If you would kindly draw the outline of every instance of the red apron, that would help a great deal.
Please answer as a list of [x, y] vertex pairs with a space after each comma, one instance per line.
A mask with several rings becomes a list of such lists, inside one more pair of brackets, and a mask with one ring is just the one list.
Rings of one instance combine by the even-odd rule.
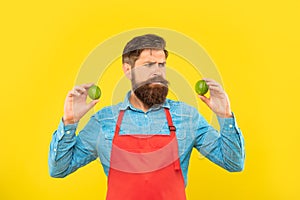
[[166, 116], [170, 131], [170, 135], [140, 135], [133, 134], [119, 135], [120, 128], [125, 110], [120, 111], [112, 144], [110, 167], [108, 177], [108, 181], [107, 200], [186, 200], [184, 181], [180, 166], [180, 162], [178, 154], [178, 147], [176, 135], [169, 109], [165, 109]]

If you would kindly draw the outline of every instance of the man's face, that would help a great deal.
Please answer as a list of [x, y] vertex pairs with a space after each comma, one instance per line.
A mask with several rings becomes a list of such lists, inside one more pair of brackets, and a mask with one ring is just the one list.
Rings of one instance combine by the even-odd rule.
[[140, 84], [154, 77], [160, 76], [165, 79], [166, 77], [166, 66], [165, 68], [166, 63], [165, 54], [163, 50], [144, 49], [141, 53], [138, 59], [136, 60], [135, 65], [132, 69], [132, 80], [135, 87], [132, 88], [135, 88], [139, 86], [139, 84]]
[[138, 59], [136, 60], [135, 65], [131, 70], [132, 80], [132, 88], [135, 94], [146, 106], [151, 107], [156, 104], [158, 105], [164, 102], [168, 92], [168, 81], [165, 80], [166, 74], [166, 63], [165, 54], [163, 50], [146, 49], [142, 51]]

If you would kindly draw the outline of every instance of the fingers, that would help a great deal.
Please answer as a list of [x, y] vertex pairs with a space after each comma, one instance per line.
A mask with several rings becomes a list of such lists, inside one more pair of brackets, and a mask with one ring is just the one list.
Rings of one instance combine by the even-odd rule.
[[80, 93], [75, 90], [70, 90], [72, 91], [69, 91], [67, 96], [69, 97], [80, 96]]
[[69, 91], [68, 95], [66, 96], [71, 97], [76, 97], [77, 95], [77, 97], [84, 93], [81, 89], [75, 88], [73, 90]]
[[88, 89], [89, 88], [93, 85], [95, 84], [93, 83], [86, 83], [88, 84], [83, 84], [79, 86], [83, 88], [85, 89]]
[[210, 92], [217, 92], [222, 93], [223, 91], [223, 89], [221, 87], [217, 86], [210, 86], [209, 84], [209, 88]]
[[204, 78], [203, 79], [207, 84], [209, 86], [215, 86], [222, 87], [218, 82], [212, 79]]
[[93, 85], [93, 83], [89, 83], [87, 84], [83, 84], [79, 86], [75, 86], [71, 91], [70, 90], [67, 96], [69, 97], [78, 96], [79, 96], [83, 94], [87, 94], [87, 89]]
[[214, 79], [206, 78], [201, 78], [207, 82], [216, 82], [217, 83]]
[[207, 78], [203, 78], [208, 86], [210, 91], [214, 90], [212, 91], [222, 92], [223, 90], [222, 86], [217, 82], [215, 80]]
[[80, 86], [75, 86], [73, 90], [76, 92], [74, 93], [81, 94], [86, 93], [86, 89], [84, 87]]
[[206, 104], [209, 106], [210, 106], [210, 99], [202, 95], [198, 95], [201, 100]]
[[88, 84], [84, 84], [77, 86], [74, 87], [73, 90], [72, 89], [69, 93], [69, 96], [81, 96], [79, 95], [83, 94], [87, 93], [87, 89], [91, 87], [91, 86], [95, 84], [93, 83], [86, 83]]
[[88, 105], [88, 109], [90, 109], [96, 105], [100, 100], [98, 99], [96, 100], [91, 101]]

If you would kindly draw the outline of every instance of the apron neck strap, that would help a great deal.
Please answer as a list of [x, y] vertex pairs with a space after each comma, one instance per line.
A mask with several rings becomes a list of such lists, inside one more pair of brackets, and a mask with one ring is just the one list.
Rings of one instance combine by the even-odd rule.
[[117, 122], [115, 130], [115, 134], [118, 135], [119, 135], [119, 133], [122, 121], [125, 111], [126, 110], [120, 110]]
[[[168, 108], [164, 108], [164, 109], [166, 116], [170, 132], [170, 135], [175, 135], [176, 129], [177, 128], [173, 125], [172, 118], [170, 112]], [[116, 126], [115, 133], [115, 134], [119, 135], [119, 133], [122, 121], [125, 111], [126, 110], [120, 110]]]
[[164, 108], [166, 115], [166, 117], [167, 119], [170, 132], [170, 135], [175, 135], [176, 129], [177, 128], [173, 125], [172, 118], [170, 112], [168, 108]]

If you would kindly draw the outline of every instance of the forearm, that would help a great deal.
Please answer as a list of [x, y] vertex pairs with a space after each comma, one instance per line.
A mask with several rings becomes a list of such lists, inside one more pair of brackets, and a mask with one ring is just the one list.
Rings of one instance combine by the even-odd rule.
[[230, 118], [222, 118], [218, 117], [218, 121], [220, 126], [220, 131], [218, 131], [207, 123], [205, 119], [200, 115], [196, 115], [193, 121], [197, 121], [196, 129], [195, 146], [200, 153], [214, 163], [229, 171], [240, 171], [243, 169], [244, 165], [245, 152], [244, 149], [244, 140], [242, 134], [237, 125], [235, 120], [234, 115]]
[[[227, 119], [219, 119], [221, 139], [222, 143], [221, 148], [222, 146], [222, 151], [225, 168], [229, 171], [242, 171], [244, 167], [245, 152], [244, 145], [244, 139], [242, 134], [236, 123], [234, 116], [233, 118]], [[225, 122], [222, 121], [224, 120]]]
[[220, 127], [220, 132], [219, 136], [212, 147], [211, 151], [206, 155], [209, 159], [227, 170], [232, 172], [241, 171], [243, 170], [244, 166], [245, 153], [244, 148], [244, 140], [242, 134], [237, 125], [234, 117], [230, 118], [218, 118], [219, 123]]
[[64, 177], [75, 171], [79, 168], [96, 159], [96, 154], [93, 148], [89, 146], [96, 146], [93, 144], [89, 144], [87, 141], [83, 142], [85, 140], [84, 136], [89, 134], [87, 130], [89, 126], [87, 126], [81, 131], [82, 137], [77, 136], [75, 135], [77, 124], [68, 125], [64, 126], [63, 122], [61, 121], [58, 128], [53, 135], [51, 143], [50, 142], [49, 158], [48, 162], [50, 175], [53, 177]]
[[77, 124], [72, 125], [64, 126], [62, 121], [61, 121], [58, 128], [54, 133], [51, 141], [50, 146], [48, 162], [50, 175], [53, 177], [64, 177], [70, 173], [72, 158], [72, 153], [76, 140], [75, 132], [76, 130]]

